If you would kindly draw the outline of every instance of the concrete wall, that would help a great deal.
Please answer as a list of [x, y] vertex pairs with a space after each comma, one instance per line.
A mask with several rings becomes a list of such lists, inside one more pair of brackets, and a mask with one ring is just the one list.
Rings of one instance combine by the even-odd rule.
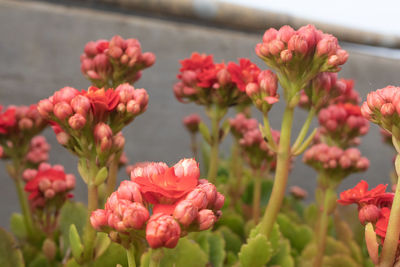
[[[201, 108], [193, 104], [180, 104], [173, 96], [172, 89], [179, 66], [178, 60], [188, 56], [194, 51], [214, 54], [216, 61], [227, 60], [235, 60], [239, 57], [248, 57], [261, 67], [266, 68], [254, 53], [254, 45], [261, 40], [261, 36], [182, 23], [140, 16], [130, 16], [125, 14], [37, 2], [0, 0], [0, 89], [0, 104], [31, 104], [51, 95], [55, 90], [68, 85], [78, 88], [87, 88], [90, 83], [81, 76], [79, 57], [86, 42], [119, 34], [125, 38], [134, 37], [140, 40], [144, 51], [152, 51], [158, 56], [155, 66], [145, 71], [143, 76], [136, 86], [146, 88], [151, 96], [148, 110], [123, 131], [127, 140], [126, 149], [130, 162], [143, 161], [165, 161], [171, 164], [184, 157], [190, 157], [189, 138], [181, 125], [181, 118], [191, 112], [202, 112]], [[386, 57], [370, 55], [371, 49], [367, 54], [354, 46], [344, 45], [350, 51], [350, 58], [339, 76], [354, 79], [363, 97], [370, 91], [391, 84], [400, 84], [399, 79], [400, 61]], [[381, 143], [377, 127], [373, 126], [369, 134], [364, 140], [360, 150], [371, 159], [371, 166], [368, 172], [350, 177], [340, 186], [341, 190], [363, 178], [374, 184], [388, 181], [388, 174], [391, 168], [392, 151]], [[4, 164], [0, 163], [2, 172], [0, 186], [0, 226], [8, 226], [8, 218], [11, 213], [19, 210], [18, 202], [11, 179], [7, 176]], [[76, 174], [76, 159], [57, 143], [51, 130], [46, 130], [45, 135], [52, 145], [51, 162], [64, 164], [66, 169]], [[290, 178], [290, 184], [303, 186], [312, 192], [315, 185], [315, 172], [302, 164], [299, 157]], [[272, 126], [278, 129], [283, 105], [279, 104], [271, 111]], [[75, 193], [77, 199], [84, 200], [86, 196], [85, 187], [77, 175], [78, 184]], [[305, 113], [299, 110], [296, 114], [295, 132], [299, 129], [305, 117]], [[223, 145], [224, 154], [228, 153], [231, 140], [227, 140]], [[121, 172], [120, 177], [125, 178], [125, 173]]]

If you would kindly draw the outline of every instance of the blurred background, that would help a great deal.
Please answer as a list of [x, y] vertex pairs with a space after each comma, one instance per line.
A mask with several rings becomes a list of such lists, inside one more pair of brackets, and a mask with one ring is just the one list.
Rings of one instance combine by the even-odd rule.
[[[334, 34], [339, 39], [341, 46], [349, 52], [350, 56], [338, 77], [354, 79], [356, 88], [364, 100], [368, 92], [391, 84], [400, 86], [400, 21], [398, 17], [400, 6], [398, 1], [380, 0], [379, 4], [369, 5], [360, 0], [327, 2], [315, 0], [294, 1], [220, 0], [70, 0], [56, 1], [0, 0], [0, 105], [36, 103], [66, 85], [80, 89], [89, 87], [89, 82], [81, 75], [79, 58], [85, 44], [91, 40], [108, 39], [117, 34], [125, 38], [136, 38], [141, 42], [143, 51], [156, 53], [156, 64], [143, 72], [143, 76], [134, 86], [147, 89], [150, 96], [149, 109], [124, 130], [126, 141], [126, 151], [130, 164], [141, 161], [162, 161], [173, 164], [183, 157], [191, 157], [189, 136], [183, 128], [181, 121], [184, 116], [196, 111], [205, 119], [203, 109], [193, 104], [181, 104], [175, 99], [172, 90], [180, 64], [179, 60], [188, 57], [195, 51], [214, 54], [215, 61], [228, 61], [243, 57], [249, 58], [264, 70], [266, 65], [254, 54], [254, 48], [267, 28], [288, 24], [295, 28], [312, 22], [321, 30]], [[388, 183], [394, 153], [391, 148], [383, 144], [377, 126], [371, 125], [370, 133], [362, 139], [361, 152], [371, 160], [371, 166], [367, 172], [348, 177], [340, 187], [340, 191], [354, 185], [361, 179], [365, 179], [373, 186], [379, 183]], [[77, 160], [58, 144], [52, 131], [48, 129], [44, 134], [52, 146], [50, 162], [64, 165], [67, 171], [76, 173], [78, 183], [75, 192], [76, 199], [85, 201], [86, 190], [76, 171]], [[19, 207], [13, 183], [6, 173], [4, 165], [1, 161], [0, 200], [0, 226], [8, 227], [8, 219], [12, 212], [18, 211]], [[289, 179], [290, 185], [299, 185], [312, 193], [316, 183], [316, 172], [303, 164], [299, 156]], [[279, 102], [271, 111], [272, 127], [279, 128], [283, 106]], [[295, 132], [299, 130], [305, 118], [305, 113], [300, 109], [296, 114]], [[232, 139], [228, 138], [223, 142], [221, 154], [228, 156]], [[119, 174], [120, 180], [128, 178], [123, 169]], [[252, 112], [260, 119], [258, 111]]]

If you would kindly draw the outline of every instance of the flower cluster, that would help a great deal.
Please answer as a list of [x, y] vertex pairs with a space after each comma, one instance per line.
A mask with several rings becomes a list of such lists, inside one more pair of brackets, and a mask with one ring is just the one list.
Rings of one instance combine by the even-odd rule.
[[246, 94], [250, 97], [254, 104], [261, 112], [266, 113], [270, 110], [273, 104], [279, 101], [279, 94], [277, 94], [278, 84], [278, 80], [276, 74], [275, 74], [269, 70], [267, 70], [260, 72], [256, 81], [248, 84], [246, 88]]
[[[259, 129], [257, 120], [250, 118], [246, 118], [243, 113], [238, 113], [235, 118], [229, 120], [231, 126], [231, 130], [236, 139], [237, 138], [245, 158], [252, 168], [268, 168], [273, 169], [276, 164], [276, 153], [271, 150], [268, 145]], [[278, 144], [280, 135], [279, 131], [272, 130], [272, 136], [277, 144]]]
[[121, 36], [115, 35], [110, 41], [104, 40], [92, 41], [87, 43], [81, 56], [81, 71], [92, 83], [98, 87], [114, 87], [123, 83], [133, 83], [141, 77], [141, 70], [149, 67], [153, 65], [155, 61], [155, 55], [149, 52], [145, 53], [142, 53], [141, 46], [138, 40], [134, 39], [128, 39], [124, 40]]
[[395, 133], [397, 138], [399, 134], [398, 126], [393, 122], [398, 121], [400, 112], [400, 87], [389, 86], [372, 92], [367, 95], [367, 101], [364, 102], [361, 108], [362, 115], [367, 119], [374, 123], [379, 125], [391, 133]]
[[320, 127], [321, 134], [328, 138], [341, 147], [346, 147], [350, 144], [356, 143], [355, 139], [367, 133], [369, 129], [369, 122], [361, 115], [361, 111], [359, 106], [350, 103], [342, 104], [340, 103], [331, 105], [323, 109], [319, 112], [318, 116]]
[[26, 156], [26, 160], [31, 164], [33, 165], [37, 165], [43, 162], [44, 162], [48, 161], [49, 157], [50, 144], [48, 144], [44, 136], [35, 136], [31, 141], [30, 143], [28, 152]]
[[369, 185], [366, 181], [362, 180], [353, 188], [346, 190], [340, 194], [340, 198], [337, 202], [343, 205], [357, 204], [358, 208], [359, 215], [359, 219], [362, 224], [365, 224], [369, 222], [375, 224], [375, 233], [384, 239], [386, 234], [386, 229], [388, 224], [388, 220], [390, 215], [390, 211], [394, 197], [394, 193], [389, 193], [385, 192], [388, 185], [379, 184], [375, 189], [368, 190]]
[[201, 117], [197, 114], [191, 114], [183, 118], [183, 123], [185, 127], [188, 131], [189, 133], [194, 134], [198, 132], [199, 130], [199, 125], [201, 121]]
[[190, 58], [181, 61], [180, 73], [176, 76], [180, 81], [174, 85], [174, 94], [179, 101], [185, 103], [190, 102], [194, 102], [198, 104], [207, 106], [213, 103], [218, 103], [219, 106], [227, 107], [248, 102], [248, 98], [245, 92], [247, 84], [257, 81], [257, 77], [260, 72], [259, 68], [249, 60], [243, 58], [239, 60], [239, 64], [232, 62], [226, 63], [214, 63], [212, 55], [193, 53]]
[[75, 178], [73, 174], [66, 174], [62, 165], [51, 165], [47, 163], [41, 163], [37, 169], [26, 169], [23, 174], [23, 178], [26, 182], [25, 189], [29, 194], [28, 198], [31, 206], [35, 209], [42, 209], [54, 205], [59, 208], [64, 203], [67, 198], [73, 196], [69, 193], [75, 186]]
[[369, 167], [369, 161], [366, 157], [362, 157], [360, 151], [355, 148], [349, 148], [344, 150], [336, 146], [329, 146], [326, 144], [323, 143], [314, 145], [307, 150], [304, 154], [303, 161], [307, 164], [311, 166], [318, 171], [328, 172], [334, 174], [332, 177], [336, 177], [342, 179], [348, 175], [352, 173], [364, 171]]
[[[138, 165], [131, 171], [131, 181], [123, 181], [117, 190], [108, 199], [104, 210], [97, 210], [93, 212], [90, 219], [93, 227], [100, 231], [117, 231], [118, 235], [128, 236], [133, 231], [145, 230], [147, 243], [153, 248], [165, 247], [172, 248], [176, 246], [180, 237], [185, 235], [190, 231], [206, 230], [212, 227], [221, 214], [220, 210], [224, 203], [224, 196], [217, 191], [215, 186], [205, 180], [199, 180], [200, 173], [197, 162], [192, 159], [184, 159], [170, 168], [164, 163], [151, 163]], [[120, 236], [116, 241], [124, 239]], [[152, 213], [147, 209], [151, 206]]]
[[72, 87], [65, 87], [54, 93], [54, 95], [39, 102], [38, 109], [41, 115], [54, 123], [53, 128], [60, 143], [79, 155], [81, 154], [82, 144], [96, 144], [98, 154], [105, 154], [109, 155], [117, 150], [122, 149], [124, 142], [124, 138], [120, 132], [123, 127], [146, 110], [148, 101], [148, 95], [145, 89], [136, 89], [132, 86], [128, 84], [123, 84], [114, 89], [101, 89], [91, 86], [87, 91], [83, 90], [80, 92]]
[[[257, 44], [256, 49], [257, 55], [269, 66], [280, 73], [280, 81], [285, 91], [285, 98], [289, 101], [319, 73], [324, 72], [336, 72], [340, 70], [339, 66], [345, 63], [348, 57], [348, 53], [340, 47], [336, 38], [317, 29], [312, 25], [303, 26], [296, 31], [287, 25], [277, 30], [273, 28], [269, 29], [264, 33], [262, 43]], [[296, 76], [296, 88], [290, 88], [288, 73], [290, 73], [292, 78]]]

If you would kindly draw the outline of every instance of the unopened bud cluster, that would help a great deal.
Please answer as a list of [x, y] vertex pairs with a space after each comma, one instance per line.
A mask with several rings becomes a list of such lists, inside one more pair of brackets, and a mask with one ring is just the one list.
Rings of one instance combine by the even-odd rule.
[[189, 132], [189, 133], [194, 134], [198, 132], [199, 130], [199, 125], [201, 121], [201, 117], [197, 114], [191, 114], [183, 118], [183, 124], [185, 127]]
[[139, 41], [133, 38], [124, 40], [121, 36], [115, 35], [110, 41], [106, 40], [91, 41], [85, 45], [84, 52], [81, 56], [81, 71], [93, 84], [99, 87], [113, 87], [123, 83], [133, 83], [141, 77], [141, 70], [142, 70], [151, 66], [155, 63], [155, 55], [149, 52], [143, 53]]
[[49, 157], [50, 145], [51, 144], [47, 143], [46, 138], [43, 136], [35, 136], [31, 141], [29, 147], [28, 154], [27, 152], [26, 158], [27, 162], [28, 162], [33, 165], [37, 165], [43, 162], [44, 162], [48, 161]]
[[367, 95], [367, 101], [364, 102], [361, 108], [362, 115], [367, 119], [374, 123], [379, 125], [391, 133], [395, 135], [396, 138], [400, 137], [400, 132], [396, 122], [400, 120], [400, 87], [390, 86], [372, 92]]
[[[138, 165], [131, 171], [131, 181], [123, 181], [117, 190], [108, 199], [104, 210], [99, 209], [93, 212], [90, 219], [93, 227], [98, 230], [108, 232], [114, 241], [121, 242], [134, 233], [138, 236], [144, 230], [147, 243], [153, 248], [165, 247], [172, 248], [176, 246], [180, 237], [185, 235], [190, 231], [200, 231], [210, 229], [218, 219], [221, 214], [220, 210], [224, 203], [224, 196], [217, 191], [215, 186], [207, 181], [198, 179], [200, 174], [198, 165], [193, 159], [184, 159], [170, 168], [164, 163], [151, 163]], [[151, 207], [152, 213], [147, 209]]]
[[337, 177], [341, 179], [352, 173], [365, 171], [369, 166], [369, 161], [366, 157], [362, 157], [360, 151], [356, 148], [349, 148], [344, 150], [336, 146], [329, 146], [326, 144], [322, 143], [311, 146], [304, 154], [303, 161], [318, 171], [324, 171], [332, 174], [332, 177]]
[[261, 112], [266, 113], [270, 110], [273, 104], [279, 101], [279, 95], [277, 94], [278, 84], [278, 80], [276, 74], [275, 74], [269, 70], [267, 70], [260, 72], [256, 82], [250, 83], [246, 86], [246, 94], [250, 97], [254, 104]]
[[176, 76], [180, 81], [174, 85], [174, 94], [179, 101], [184, 103], [195, 102], [196, 104], [208, 106], [215, 103], [223, 107], [227, 107], [248, 102], [248, 98], [245, 92], [247, 84], [257, 81], [257, 77], [261, 70], [253, 63], [249, 60], [244, 58], [240, 59], [239, 64], [232, 62], [226, 63], [214, 63], [212, 55], [193, 53], [191, 58], [185, 59], [181, 61], [180, 73]]
[[25, 190], [29, 195], [28, 197], [30, 205], [35, 209], [42, 209], [47, 208], [49, 209], [54, 206], [58, 208], [64, 203], [67, 198], [72, 197], [69, 193], [75, 186], [75, 178], [73, 174], [66, 174], [62, 165], [51, 165], [47, 163], [41, 163], [37, 169], [26, 169], [23, 173], [23, 179], [26, 181]]
[[54, 95], [39, 102], [38, 109], [42, 116], [56, 124], [53, 128], [60, 143], [79, 155], [82, 151], [75, 149], [81, 146], [83, 141], [86, 145], [95, 143], [97, 154], [109, 155], [116, 151], [121, 150], [125, 142], [124, 138], [120, 132], [122, 128], [146, 110], [148, 102], [148, 95], [145, 89], [136, 89], [127, 83], [119, 85], [116, 89], [101, 89], [91, 86], [87, 91], [83, 90], [80, 92], [72, 87], [65, 87], [54, 93]]
[[369, 129], [369, 122], [361, 115], [361, 111], [359, 106], [348, 103], [344, 104], [339, 103], [331, 105], [321, 110], [318, 115], [318, 118], [320, 126], [320, 130], [321, 134], [328, 138], [336, 144], [342, 147], [347, 147], [351, 144], [358, 143], [354, 140], [366, 134]]
[[[313, 25], [309, 25], [301, 27], [297, 31], [286, 25], [277, 30], [273, 28], [269, 29], [264, 33], [262, 43], [257, 44], [256, 49], [257, 55], [264, 60], [267, 65], [280, 73], [280, 81], [285, 91], [285, 96], [289, 101], [302, 89], [319, 73], [324, 72], [336, 72], [340, 70], [339, 66], [344, 64], [347, 60], [348, 56], [347, 52], [340, 47], [336, 38], [330, 34], [326, 34], [321, 31], [316, 29]], [[290, 88], [293, 87], [287, 83], [291, 80], [297, 84], [296, 88]]]

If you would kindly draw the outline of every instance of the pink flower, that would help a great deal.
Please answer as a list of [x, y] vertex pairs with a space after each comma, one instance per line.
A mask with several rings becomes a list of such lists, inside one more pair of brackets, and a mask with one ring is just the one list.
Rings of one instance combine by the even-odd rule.
[[179, 240], [181, 232], [181, 229], [178, 223], [174, 220], [172, 216], [163, 214], [162, 213], [158, 213], [151, 216], [147, 225], [146, 230], [146, 239], [152, 249], [163, 247], [172, 248], [176, 246]]

